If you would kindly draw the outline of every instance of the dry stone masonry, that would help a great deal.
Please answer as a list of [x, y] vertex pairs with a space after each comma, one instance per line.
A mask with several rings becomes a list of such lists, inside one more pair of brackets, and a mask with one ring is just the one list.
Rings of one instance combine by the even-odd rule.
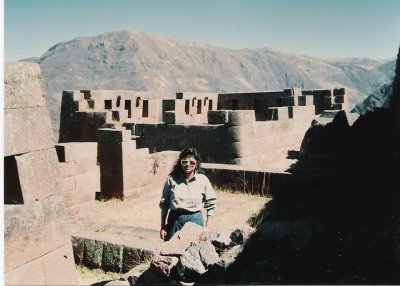
[[5, 63], [5, 103], [4, 107], [5, 119], [4, 165], [5, 169], [4, 196], [4, 251], [5, 260], [4, 267], [6, 285], [73, 285], [77, 283], [70, 233], [67, 222], [66, 215], [65, 199], [58, 182], [59, 174], [57, 154], [53, 142], [49, 113], [46, 107], [44, 86], [38, 64], [29, 63]]

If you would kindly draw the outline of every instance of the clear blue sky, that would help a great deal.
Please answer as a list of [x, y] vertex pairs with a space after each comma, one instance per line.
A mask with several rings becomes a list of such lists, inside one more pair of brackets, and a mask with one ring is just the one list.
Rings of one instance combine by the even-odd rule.
[[268, 47], [284, 51], [323, 57], [365, 57], [377, 59], [395, 57], [400, 43], [400, 0], [4, 0], [4, 15], [5, 57], [6, 61], [41, 55], [56, 43], [70, 40], [80, 36], [93, 36], [106, 32], [124, 29], [132, 29], [164, 35], [179, 40], [191, 41], [221, 47], [234, 48], [253, 48]]

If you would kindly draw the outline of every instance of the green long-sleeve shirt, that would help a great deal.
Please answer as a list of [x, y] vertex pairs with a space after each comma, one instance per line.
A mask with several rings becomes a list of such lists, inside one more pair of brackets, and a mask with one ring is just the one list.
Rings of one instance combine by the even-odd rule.
[[208, 217], [209, 216], [213, 215], [216, 207], [216, 195], [208, 178], [202, 174], [196, 174], [189, 181], [182, 177], [177, 177], [169, 175], [164, 186], [160, 202], [161, 214], [162, 216], [166, 216], [169, 209], [174, 210], [185, 210], [193, 212], [201, 210], [203, 207], [206, 209]]

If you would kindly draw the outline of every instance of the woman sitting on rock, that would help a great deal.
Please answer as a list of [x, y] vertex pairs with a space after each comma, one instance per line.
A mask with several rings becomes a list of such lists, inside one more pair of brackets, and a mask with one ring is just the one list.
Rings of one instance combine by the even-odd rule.
[[[169, 240], [175, 233], [181, 229], [186, 222], [192, 222], [205, 227], [209, 224], [210, 218], [213, 214], [216, 206], [216, 195], [209, 180], [205, 175], [200, 173], [200, 165], [201, 161], [200, 156], [197, 150], [193, 148], [184, 148], [181, 152], [172, 172], [169, 174], [164, 187], [160, 203], [161, 213], [161, 224], [160, 237], [164, 240]], [[207, 210], [207, 214], [204, 225], [203, 215], [201, 211], [203, 207]]]

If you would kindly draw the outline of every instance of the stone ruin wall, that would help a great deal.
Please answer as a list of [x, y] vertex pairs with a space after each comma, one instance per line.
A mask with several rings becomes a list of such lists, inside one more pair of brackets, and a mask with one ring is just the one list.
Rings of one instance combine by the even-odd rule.
[[46, 106], [44, 87], [39, 66], [32, 63], [5, 63], [5, 89], [4, 112], [5, 119], [4, 150], [4, 257], [5, 285], [76, 285], [77, 281], [70, 234], [66, 216], [65, 200], [58, 181], [59, 176], [58, 161], [54, 145], [49, 113]]
[[[140, 106], [132, 106], [132, 102], [144, 101], [144, 94], [139, 92], [105, 91], [70, 91], [63, 94], [60, 141], [96, 141], [96, 130], [101, 127], [123, 126], [132, 131], [132, 138], [138, 148], [149, 148], [150, 153], [168, 150], [178, 151], [188, 145], [199, 149], [206, 162], [251, 165], [268, 165], [286, 154], [288, 150], [294, 149], [298, 150], [305, 132], [309, 127], [312, 120], [318, 117], [323, 110], [337, 110], [349, 108], [344, 88], [331, 90], [310, 90], [290, 89], [281, 91], [229, 94], [178, 92], [175, 99], [154, 100], [147, 105], [145, 113]], [[127, 114], [139, 114], [134, 118]], [[147, 117], [150, 110], [153, 118]]]

